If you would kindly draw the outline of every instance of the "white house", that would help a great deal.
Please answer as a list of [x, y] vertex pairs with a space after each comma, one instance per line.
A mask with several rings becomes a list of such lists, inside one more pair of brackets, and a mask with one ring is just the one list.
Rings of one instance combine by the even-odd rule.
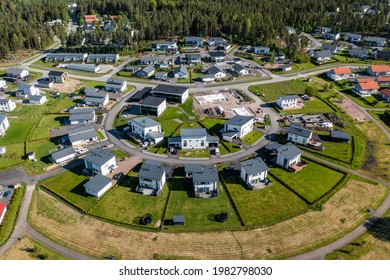
[[71, 125], [79, 124], [83, 124], [92, 123], [96, 121], [96, 117], [95, 110], [94, 108], [77, 108], [73, 109], [70, 109], [69, 111], [70, 115], [69, 117], [69, 121]]
[[218, 197], [218, 172], [217, 168], [213, 166], [211, 167], [205, 167], [198, 164], [186, 164], [185, 167], [186, 178], [192, 178], [192, 183], [194, 188], [195, 198], [203, 198]]
[[6, 76], [9, 77], [17, 78], [22, 79], [27, 79], [29, 76], [29, 71], [24, 69], [18, 68], [9, 68], [8, 70], [7, 68]]
[[270, 48], [269, 47], [261, 46], [254, 46], [253, 49], [253, 53], [263, 55], [269, 55], [270, 51]]
[[184, 39], [184, 44], [185, 46], [194, 47], [203, 47], [204, 44], [203, 37], [190, 36], [186, 36]]
[[156, 143], [162, 141], [164, 136], [161, 130], [161, 124], [158, 122], [148, 117], [143, 117], [139, 118], [135, 118], [129, 121], [128, 122], [128, 126], [130, 127], [130, 131], [134, 133], [140, 137], [145, 140], [152, 140]]
[[267, 178], [267, 176], [269, 169], [268, 167], [261, 158], [253, 158], [255, 159], [251, 159], [241, 162], [241, 167], [240, 176], [245, 183], [252, 189], [254, 189], [263, 188], [267, 186], [269, 182]]
[[90, 180], [86, 183], [84, 184], [85, 192], [89, 194], [98, 198], [99, 198], [112, 187], [112, 179], [105, 176], [101, 174], [98, 174], [95, 176]]
[[139, 103], [140, 113], [140, 114], [156, 116], [160, 116], [165, 110], [167, 108], [166, 99], [160, 97], [148, 96]]
[[331, 52], [328, 50], [325, 50], [321, 51], [316, 51], [313, 56], [313, 59], [317, 61], [319, 63], [325, 62], [326, 61], [330, 61], [331, 59]]
[[163, 84], [160, 84], [154, 88], [151, 92], [155, 97], [160, 97], [165, 98], [168, 102], [183, 103], [186, 101], [189, 96], [189, 89], [188, 87], [180, 86], [167, 85]]
[[301, 161], [301, 157], [302, 151], [294, 145], [292, 143], [288, 143], [278, 148], [277, 149], [277, 158], [276, 163], [286, 169], [288, 169], [294, 165], [300, 163]]
[[138, 174], [139, 182], [137, 189], [137, 191], [145, 195], [151, 195], [158, 196], [160, 193], [166, 181], [166, 175], [165, 170], [161, 167], [160, 163], [153, 161], [147, 161], [142, 164], [141, 168]]
[[175, 147], [180, 148], [184, 150], [205, 149], [209, 147], [218, 147], [219, 139], [217, 136], [208, 136], [205, 128], [191, 128], [187, 129], [180, 129], [180, 137], [172, 137], [168, 138], [168, 147]]
[[104, 87], [106, 91], [117, 92], [124, 92], [127, 88], [127, 82], [124, 80], [115, 80], [112, 79], [108, 80]]
[[83, 64], [71, 63], [66, 66], [67, 68], [67, 69], [83, 71], [95, 73], [97, 73], [102, 70], [101, 69], [100, 66], [93, 65], [89, 64]]
[[249, 71], [244, 67], [240, 64], [234, 64], [232, 68], [233, 71], [239, 75], [248, 75], [249, 73]]
[[311, 139], [313, 135], [313, 133], [311, 130], [295, 126], [290, 126], [289, 130], [288, 131], [288, 136], [287, 140], [294, 143], [300, 144], [306, 146], [309, 142]]
[[242, 138], [246, 135], [253, 130], [254, 117], [252, 116], [247, 116], [237, 115], [225, 122], [222, 134], [224, 140], [231, 142], [233, 138]]
[[85, 168], [92, 174], [96, 174], [100, 173], [103, 175], [105, 175], [111, 172], [115, 169], [117, 168], [115, 154], [101, 148], [96, 148], [86, 155], [84, 159]]
[[31, 95], [33, 96], [29, 96], [28, 100], [30, 104], [41, 105], [47, 102], [47, 100], [46, 96], [40, 95]]
[[76, 155], [76, 153], [73, 147], [69, 147], [67, 148], [55, 151], [50, 154], [50, 160], [54, 163], [58, 164], [74, 159]]
[[173, 70], [173, 74], [174, 78], [179, 78], [186, 79], [188, 76], [188, 72], [186, 67], [182, 66], [181, 66], [179, 67], [178, 67]]
[[207, 74], [213, 75], [215, 79], [221, 79], [226, 78], [227, 74], [222, 70], [216, 66], [214, 66], [212, 67], [207, 70]]
[[4, 90], [3, 91], [7, 89], [8, 88], [7, 84], [5, 80], [0, 80], [0, 90]]
[[10, 125], [8, 119], [7, 115], [3, 114], [0, 114], [0, 136], [4, 136]]
[[376, 94], [379, 88], [380, 88], [377, 82], [374, 80], [360, 81], [358, 80], [353, 91], [358, 95], [362, 97], [368, 96], [374, 94]]
[[79, 146], [87, 144], [90, 142], [98, 140], [97, 139], [97, 134], [94, 125], [86, 125], [74, 128], [68, 130], [68, 133], [67, 137], [72, 145], [73, 146]]
[[30, 95], [39, 95], [39, 92], [40, 94], [39, 88], [35, 87], [35, 85], [29, 84], [27, 83], [21, 82], [17, 84], [17, 88], [19, 92], [20, 90], [23, 94]]
[[340, 33], [333, 33], [327, 32], [329, 33], [324, 33], [324, 39], [327, 40], [332, 41], [336, 41], [340, 39]]
[[178, 47], [176, 42], [155, 42], [157, 43], [151, 43], [152, 51], [175, 51], [179, 48]]
[[297, 107], [298, 103], [298, 95], [287, 95], [285, 96], [281, 96], [276, 100], [276, 104], [282, 109], [289, 108]]
[[345, 79], [351, 76], [352, 75], [351, 70], [349, 67], [337, 67], [332, 69], [327, 72], [327, 77], [335, 81], [337, 81]]
[[220, 62], [224, 62], [225, 60], [225, 53], [223, 52], [209, 52], [208, 58], [210, 59], [208, 60], [214, 63]]
[[0, 225], [1, 225], [4, 219], [5, 215], [7, 211], [7, 208], [8, 204], [3, 202], [0, 202]]
[[0, 111], [7, 112], [9, 112], [13, 111], [16, 107], [16, 103], [10, 99], [0, 99]]
[[200, 77], [200, 78], [202, 82], [211, 82], [215, 81], [215, 76], [212, 74], [205, 74]]

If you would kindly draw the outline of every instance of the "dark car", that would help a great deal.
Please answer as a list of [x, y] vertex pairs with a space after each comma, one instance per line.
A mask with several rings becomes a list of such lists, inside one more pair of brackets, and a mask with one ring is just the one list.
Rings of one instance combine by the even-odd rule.
[[6, 191], [3, 196], [6, 197], [10, 196], [11, 195], [11, 191]]

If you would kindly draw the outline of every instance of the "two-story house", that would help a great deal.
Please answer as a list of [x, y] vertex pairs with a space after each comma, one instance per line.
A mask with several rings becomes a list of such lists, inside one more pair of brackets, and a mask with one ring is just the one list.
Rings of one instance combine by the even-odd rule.
[[261, 158], [253, 158], [255, 159], [251, 159], [241, 162], [241, 167], [240, 176], [245, 183], [253, 190], [261, 188], [263, 188], [269, 185], [269, 179], [268, 181], [267, 176], [269, 169], [269, 168], [264, 162]]
[[237, 115], [225, 122], [222, 134], [224, 140], [231, 142], [233, 138], [242, 138], [252, 131], [253, 130], [254, 116], [249, 116]]
[[191, 36], [186, 36], [184, 39], [184, 45], [188, 47], [203, 47], [204, 45], [203, 37]]
[[253, 53], [256, 54], [265, 55], [269, 55], [270, 53], [270, 49], [269, 47], [261, 46], [254, 46], [253, 49]]
[[180, 137], [172, 137], [168, 138], [168, 146], [173, 147], [180, 148], [184, 150], [194, 150], [205, 149], [209, 147], [218, 147], [219, 139], [217, 136], [208, 136], [206, 129], [202, 128], [191, 128], [187, 129], [180, 129]]
[[192, 184], [194, 189], [194, 193], [196, 198], [203, 198], [218, 197], [218, 172], [217, 168], [213, 166], [209, 167], [203, 166], [199, 164], [185, 164], [185, 171], [187, 179], [192, 179]]
[[39, 95], [40, 91], [39, 92], [39, 88], [35, 87], [35, 85], [29, 84], [24, 82], [20, 82], [18, 83], [17, 84], [17, 90], [23, 93], [23, 94], [31, 96], [32, 95]]
[[161, 141], [162, 141], [164, 136], [161, 130], [161, 124], [158, 122], [148, 117], [142, 117], [138, 118], [135, 118], [127, 122], [131, 132], [137, 135], [141, 138], [145, 140], [153, 140], [155, 144]]
[[358, 95], [362, 97], [368, 96], [374, 94], [376, 94], [379, 88], [380, 88], [378, 84], [375, 80], [358, 80], [353, 91]]
[[115, 155], [109, 151], [105, 150], [101, 148], [96, 148], [86, 155], [84, 158], [85, 169], [91, 174], [99, 174], [106, 175], [116, 169], [117, 167]]
[[303, 128], [295, 126], [290, 126], [289, 130], [288, 131], [288, 136], [287, 140], [294, 143], [300, 144], [306, 146], [309, 142], [311, 139], [313, 135], [313, 131]]
[[58, 83], [63, 84], [68, 81], [69, 81], [69, 76], [67, 72], [57, 71], [50, 71], [48, 74], [50, 80], [54, 82], [54, 83]]
[[67, 137], [63, 138], [69, 140], [73, 147], [78, 146], [84, 145], [97, 140], [97, 133], [95, 128], [94, 125], [85, 125], [83, 126], [82, 126], [70, 129], [66, 132], [68, 132]]
[[295, 165], [297, 165], [301, 162], [301, 158], [302, 152], [301, 150], [291, 143], [288, 143], [276, 149], [277, 152], [277, 156], [276, 163], [282, 167], [289, 170], [289, 169]]
[[75, 109], [70, 109], [69, 112], [70, 114], [69, 119], [69, 123], [72, 125], [79, 124], [83, 124], [92, 123], [96, 121], [96, 117], [95, 110], [94, 108], [79, 108]]
[[0, 99], [0, 111], [7, 112], [9, 112], [13, 111], [16, 107], [16, 103], [10, 99]]
[[298, 106], [298, 100], [299, 96], [297, 95], [286, 95], [284, 96], [280, 96], [276, 101], [276, 105], [277, 105], [282, 109], [293, 108]]
[[327, 77], [335, 81], [339, 81], [347, 78], [351, 76], [351, 69], [348, 67], [337, 67], [332, 69], [327, 72]]
[[167, 107], [166, 100], [165, 98], [152, 96], [147, 96], [146, 98], [142, 100], [139, 104], [140, 112], [140, 114], [156, 116], [158, 117], [159, 116], [165, 111]]
[[372, 76], [390, 76], [390, 66], [388, 65], [372, 65], [368, 67], [367, 68], [367, 73]]
[[4, 136], [10, 125], [8, 119], [7, 115], [5, 114], [0, 114], [0, 136]]
[[144, 163], [143, 163], [138, 174], [139, 184], [136, 190], [142, 194], [147, 195], [158, 196], [160, 193], [166, 181], [166, 171], [162, 168], [160, 163], [158, 162], [148, 160]]
[[160, 84], [154, 88], [151, 92], [153, 96], [157, 97], [161, 97], [166, 99], [169, 102], [181, 103], [181, 104], [185, 102], [189, 96], [189, 89], [188, 87], [180, 86], [166, 85]]

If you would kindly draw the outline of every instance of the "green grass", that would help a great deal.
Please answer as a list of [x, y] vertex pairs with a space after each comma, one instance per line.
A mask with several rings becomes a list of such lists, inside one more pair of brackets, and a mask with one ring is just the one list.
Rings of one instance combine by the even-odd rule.
[[97, 130], [97, 135], [99, 140], [104, 140], [105, 138], [104, 134], [99, 130]]
[[6, 153], [1, 157], [0, 164], [0, 169], [6, 169], [14, 167], [17, 165], [24, 163], [25, 151], [23, 142], [18, 144], [10, 144], [6, 145]]
[[298, 80], [294, 80], [283, 82], [266, 84], [262, 85], [250, 86], [249, 90], [253, 93], [260, 96], [263, 101], [267, 102], [271, 101], [275, 101], [279, 97], [284, 95], [297, 94], [303, 94], [308, 83], [301, 79], [296, 79]]
[[369, 113], [375, 117], [377, 119], [389, 130], [390, 130], [390, 117], [388, 117], [386, 116], [384, 111], [371, 111], [370, 109]]
[[195, 121], [186, 121], [182, 123], [179, 130], [174, 133], [175, 137], [176, 135], [180, 135], [180, 131], [182, 129], [200, 128], [202, 128], [202, 126], [197, 122]]
[[183, 112], [177, 108], [171, 107], [167, 107], [166, 110], [158, 117], [154, 119], [158, 121], [164, 120], [177, 119], [184, 121], [188, 120], [188, 116]]
[[180, 150], [179, 155], [180, 157], [193, 158], [208, 158], [210, 157], [210, 153], [209, 150]]
[[[169, 188], [166, 184], [158, 197], [146, 196], [135, 192], [135, 188], [138, 183], [138, 173], [132, 171], [127, 175], [126, 179], [109, 191], [103, 199], [95, 206], [91, 212], [91, 214], [121, 223], [139, 225], [139, 221], [142, 216], [149, 213], [154, 217], [154, 221], [161, 220], [163, 215], [164, 209], [169, 192]], [[153, 222], [150, 227], [154, 226]]]
[[367, 236], [367, 233], [357, 239], [353, 242], [344, 246], [338, 250], [335, 251], [326, 255], [325, 258], [327, 260], [357, 260], [372, 250], [371, 245], [365, 240]]
[[354, 102], [363, 107], [368, 108], [373, 108], [382, 109], [389, 108], [389, 104], [383, 101], [379, 94], [376, 94], [365, 97], [360, 97], [353, 93], [351, 89], [341, 91], [346, 94], [347, 94], [349, 98], [351, 98]]
[[293, 64], [292, 71], [289, 72], [296, 71], [300, 71], [316, 68], [319, 66], [311, 62], [305, 62], [307, 63], [303, 63]]
[[245, 137], [241, 140], [245, 143], [249, 145], [251, 145], [261, 138], [261, 137], [265, 134], [257, 130], [253, 130], [245, 136], [243, 136]]
[[50, 153], [48, 152], [58, 148], [56, 144], [55, 144], [49, 140], [40, 140], [38, 141], [28, 142], [26, 148], [27, 146], [27, 153], [30, 152], [34, 152], [37, 160], [36, 162], [28, 160], [26, 161], [24, 166], [31, 172], [28, 173], [34, 174], [38, 174], [44, 172], [45, 167], [52, 165], [52, 163], [49, 159]]
[[22, 143], [25, 141], [30, 130], [33, 125], [33, 121], [24, 121], [12, 119], [9, 119], [10, 126], [6, 132], [5, 136], [3, 136], [0, 140], [0, 145], [6, 145], [11, 144]]
[[[169, 220], [173, 218], [173, 216], [182, 215], [185, 217], [185, 226], [163, 226], [167, 229], [180, 231], [181, 230], [197, 230], [201, 231], [217, 229], [233, 229], [242, 227], [225, 190], [220, 186], [218, 187], [219, 197], [215, 198], [210, 198], [198, 199], [194, 198], [193, 189], [191, 183], [185, 181], [184, 177], [175, 177], [172, 183], [172, 189], [164, 220]], [[229, 215], [228, 221], [225, 223], [216, 222], [214, 218], [220, 211], [226, 211]]]
[[245, 226], [249, 227], [272, 224], [289, 218], [298, 215], [307, 208], [307, 204], [301, 199], [269, 175], [268, 177], [272, 183], [271, 185], [262, 189], [254, 190], [249, 190], [240, 177], [225, 177], [226, 186], [241, 217]]
[[164, 132], [164, 135], [167, 137], [171, 135], [180, 124], [177, 121], [173, 120], [162, 120], [161, 122], [160, 120], [161, 128]]
[[34, 80], [38, 79], [43, 76], [43, 74], [39, 72], [29, 71], [30, 78], [29, 78], [27, 82], [30, 82]]
[[44, 180], [39, 183], [66, 201], [83, 210], [87, 211], [99, 201], [94, 197], [88, 195], [84, 193], [85, 189], [83, 186], [89, 179], [87, 176], [81, 175], [81, 171], [84, 166], [81, 168], [66, 171], [60, 174], [50, 178]]
[[50, 130], [53, 129], [58, 129], [62, 124], [68, 117], [64, 115], [50, 115], [52, 114], [43, 116], [35, 128], [29, 140], [34, 140], [39, 139], [50, 138]]
[[223, 129], [226, 120], [222, 119], [208, 118], [206, 118], [201, 121], [201, 124], [209, 130], [211, 134], [221, 137], [220, 130]]
[[[177, 83], [179, 84], [186, 83], [184, 84], [189, 84], [190, 82], [190, 75], [188, 72], [187, 78], [183, 79], [177, 79]], [[194, 72], [194, 70], [191, 74], [191, 80], [193, 81], [197, 79], [201, 76], [202, 76], [202, 73]]]
[[196, 116], [193, 111], [193, 99], [191, 94], [188, 99], [187, 99], [185, 103], [179, 105], [179, 106], [183, 111], [187, 113], [187, 115], [194, 116]]
[[270, 172], [276, 177], [287, 185], [302, 197], [306, 199], [310, 204], [321, 197], [334, 187], [343, 178], [344, 174], [313, 162], [305, 160], [309, 163], [306, 167], [297, 173], [290, 172], [285, 170], [281, 168], [272, 168]]
[[302, 109], [296, 110], [285, 110], [286, 114], [315, 114], [320, 113], [333, 112], [332, 108], [330, 107], [324, 102], [318, 98], [314, 97], [314, 99], [309, 101], [305, 101], [304, 104], [303, 102], [304, 106]]
[[111, 152], [115, 154], [116, 158], [116, 160], [122, 160], [120, 159], [130, 158], [130, 155], [129, 155], [121, 150], [112, 150]]

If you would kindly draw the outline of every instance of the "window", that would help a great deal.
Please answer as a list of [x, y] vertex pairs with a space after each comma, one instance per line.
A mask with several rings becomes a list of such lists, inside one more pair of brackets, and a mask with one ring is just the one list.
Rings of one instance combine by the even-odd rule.
[[185, 139], [183, 142], [183, 146], [186, 147], [187, 147], [187, 141]]
[[203, 147], [205, 145], [204, 140], [202, 140], [200, 146]]

